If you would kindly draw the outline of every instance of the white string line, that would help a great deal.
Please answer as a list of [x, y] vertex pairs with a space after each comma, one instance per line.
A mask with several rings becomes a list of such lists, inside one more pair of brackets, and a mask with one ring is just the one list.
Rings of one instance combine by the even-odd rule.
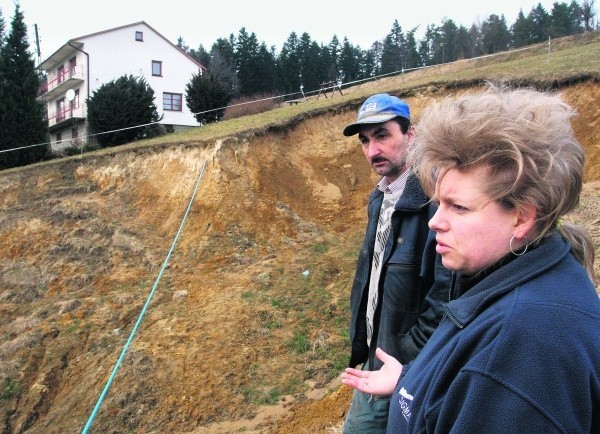
[[[88, 138], [101, 135], [106, 134], [122, 131], [130, 129], [143, 127], [151, 125], [161, 123], [157, 121], [158, 122], [154, 122], [128, 127], [126, 127], [109, 131], [83, 136]], [[38, 146], [51, 145], [52, 142], [47, 142], [15, 148], [8, 149], [4, 150], [0, 150], [0, 153], [29, 148]], [[64, 139], [64, 141], [71, 140], [73, 139]], [[80, 139], [79, 138], [72, 138], [74, 139]]]

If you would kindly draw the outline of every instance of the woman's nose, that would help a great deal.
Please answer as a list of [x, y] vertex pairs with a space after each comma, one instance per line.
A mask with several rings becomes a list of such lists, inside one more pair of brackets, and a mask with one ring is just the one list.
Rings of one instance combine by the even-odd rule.
[[429, 221], [428, 224], [429, 228], [434, 231], [438, 232], [441, 228], [442, 216], [442, 212], [440, 207], [439, 206], [435, 213]]

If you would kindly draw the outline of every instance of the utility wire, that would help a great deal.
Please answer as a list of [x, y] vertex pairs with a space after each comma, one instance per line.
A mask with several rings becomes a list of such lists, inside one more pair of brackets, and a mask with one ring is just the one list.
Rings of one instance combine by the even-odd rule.
[[148, 307], [155, 291], [171, 256], [178, 238], [182, 230], [192, 205], [206, 166], [206, 161], [202, 167], [194, 188], [193, 192], [177, 233], [175, 237], [151, 291], [139, 316], [121, 353], [107, 382], [81, 434], [86, 434], [91, 426], [104, 399], [121, 364]]

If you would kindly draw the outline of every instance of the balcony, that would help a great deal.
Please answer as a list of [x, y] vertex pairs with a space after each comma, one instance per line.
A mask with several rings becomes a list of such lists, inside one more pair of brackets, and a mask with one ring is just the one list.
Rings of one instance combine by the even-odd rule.
[[86, 116], [85, 112], [84, 107], [80, 105], [75, 105], [77, 106], [70, 107], [48, 114], [48, 127], [51, 132], [62, 129], [82, 120], [85, 120]]
[[67, 89], [75, 88], [85, 81], [85, 69], [83, 65], [78, 65], [67, 69], [62, 69], [57, 72], [52, 73], [48, 75], [47, 79], [43, 82], [38, 91], [38, 98], [43, 97], [50, 99], [61, 93], [65, 93]]

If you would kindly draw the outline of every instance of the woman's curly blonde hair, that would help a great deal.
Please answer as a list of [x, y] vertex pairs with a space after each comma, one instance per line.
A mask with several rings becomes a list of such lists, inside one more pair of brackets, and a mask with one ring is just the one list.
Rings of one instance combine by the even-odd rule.
[[536, 243], [551, 230], [557, 229], [571, 245], [575, 257], [582, 263], [593, 279], [594, 248], [590, 238], [582, 228], [559, 220], [578, 205], [583, 182], [584, 151], [575, 137], [570, 121], [577, 113], [557, 95], [528, 88], [513, 89], [488, 83], [484, 92], [444, 99], [427, 107], [423, 112], [416, 127], [417, 132], [415, 144], [410, 151], [409, 160], [427, 193], [434, 198], [439, 177], [450, 169], [467, 170], [481, 165], [491, 168], [490, 183], [486, 186], [489, 197], [508, 208], [519, 208], [526, 204], [534, 205], [537, 211], [532, 243]]

